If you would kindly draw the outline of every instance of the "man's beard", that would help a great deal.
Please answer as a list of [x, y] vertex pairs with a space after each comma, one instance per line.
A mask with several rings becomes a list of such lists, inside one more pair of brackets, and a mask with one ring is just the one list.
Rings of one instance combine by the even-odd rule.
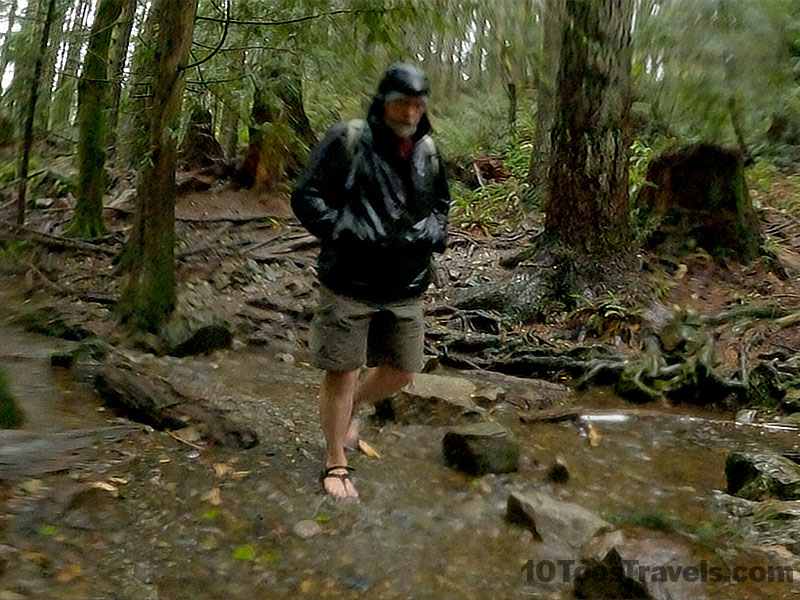
[[397, 137], [404, 138], [411, 138], [417, 130], [417, 125], [387, 123], [387, 124]]

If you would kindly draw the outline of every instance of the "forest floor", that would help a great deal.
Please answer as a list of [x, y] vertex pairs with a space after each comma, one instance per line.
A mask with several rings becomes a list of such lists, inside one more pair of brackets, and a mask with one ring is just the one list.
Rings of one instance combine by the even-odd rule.
[[[363, 434], [377, 453], [354, 455], [360, 502], [335, 502], [321, 495], [317, 479], [323, 452], [314, 399], [322, 374], [310, 367], [306, 344], [315, 295], [315, 242], [293, 219], [284, 195], [238, 191], [222, 183], [184, 179], [187, 187], [212, 187], [181, 194], [176, 208], [179, 303], [174, 328], [210, 321], [227, 323], [233, 333], [232, 347], [197, 356], [165, 356], [157, 335], [129, 337], [113, 309], [121, 284], [111, 260], [132, 224], [130, 182], [118, 181], [105, 211], [110, 232], [94, 249], [69, 247], [58, 237], [72, 213], [69, 199], [57, 198], [30, 211], [26, 227], [51, 236], [8, 242], [0, 252], [1, 289], [5, 317], [0, 325], [0, 362], [27, 417], [22, 429], [0, 434], [0, 600], [32, 599], [333, 598], [572, 598], [572, 584], [526, 580], [526, 561], [581, 557], [555, 539], [536, 544], [530, 532], [503, 519], [510, 492], [542, 491], [600, 513], [632, 539], [721, 565], [789, 565], [800, 578], [800, 538], [750, 529], [734, 517], [725, 489], [724, 458], [733, 450], [800, 451], [795, 420], [780, 405], [756, 406], [746, 425], [734, 421], [743, 404], [723, 398], [702, 407], [673, 400], [633, 406], [605, 386], [571, 389], [568, 374], [558, 369], [546, 373], [549, 382], [475, 370], [453, 370], [499, 341], [557, 357], [599, 347], [626, 357], [642, 351], [641, 329], [688, 309], [709, 317], [743, 306], [771, 305], [791, 316], [800, 309], [800, 216], [797, 180], [782, 176], [754, 195], [770, 249], [783, 262], [786, 278], [765, 258], [746, 266], [714, 260], [702, 251], [678, 258], [641, 253], [636, 287], [609, 290], [575, 312], [538, 324], [522, 324], [490, 311], [459, 309], [459, 297], [476, 286], [508, 277], [499, 260], [530, 241], [540, 229], [536, 216], [493, 232], [454, 231], [427, 298], [429, 371], [457, 390], [462, 380], [471, 382], [477, 412], [510, 428], [523, 448], [519, 472], [473, 478], [445, 466], [440, 440], [450, 424], [415, 413], [402, 422], [369, 421]], [[110, 343], [112, 360], [183, 401], [242, 429], [232, 438], [208, 434], [208, 422], [185, 415], [184, 428], [140, 425], [102, 400], [84, 370], [50, 367], [50, 355], [75, 350], [88, 335]], [[720, 368], [733, 372], [745, 362], [800, 355], [800, 322], [757, 319], [724, 321], [713, 331]], [[702, 592], [712, 598], [798, 598], [795, 585], [726, 582], [707, 583]], [[555, 463], [566, 464], [569, 482], [554, 484], [547, 477]], [[568, 419], [537, 419], [544, 410], [573, 412]], [[0, 219], [10, 220], [12, 207], [0, 203]], [[242, 430], [260, 441], [244, 443]]]

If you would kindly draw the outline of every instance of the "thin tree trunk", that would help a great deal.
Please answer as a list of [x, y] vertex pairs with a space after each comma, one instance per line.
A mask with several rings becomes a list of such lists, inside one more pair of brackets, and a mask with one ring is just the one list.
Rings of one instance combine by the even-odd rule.
[[197, 9], [197, 0], [155, 0], [151, 9], [158, 27], [154, 42], [152, 95], [149, 99], [147, 126], [148, 158], [141, 172], [137, 191], [136, 224], [141, 230], [130, 239], [135, 243], [131, 273], [120, 303], [123, 319], [138, 330], [155, 331], [173, 310], [176, 298], [174, 254], [174, 213], [176, 193], [175, 172], [177, 160], [176, 144], [172, 132], [180, 113], [185, 82], [184, 68], [188, 59]]
[[33, 77], [30, 87], [30, 94], [25, 121], [21, 155], [18, 172], [19, 176], [19, 189], [17, 203], [17, 213], [16, 220], [18, 225], [23, 225], [25, 220], [26, 202], [28, 179], [29, 160], [33, 141], [33, 130], [38, 93], [43, 63], [48, 44], [51, 24], [53, 19], [56, 0], [47, 0], [47, 10], [41, 36], [39, 49], [35, 63]]
[[77, 80], [80, 63], [80, 55], [84, 41], [83, 36], [89, 12], [89, 3], [85, 0], [77, 0], [78, 4], [74, 8], [66, 55], [56, 85], [51, 108], [51, 120], [55, 130], [69, 131], [72, 121], [72, 112], [77, 85]]
[[532, 146], [532, 153], [528, 180], [532, 190], [541, 189], [547, 182], [551, 151], [551, 133], [555, 111], [555, 89], [561, 51], [562, 25], [564, 17], [564, 0], [547, 0], [543, 13], [542, 65], [539, 71], [538, 81], [536, 125]]
[[58, 0], [54, 12], [54, 17], [51, 26], [49, 44], [44, 56], [35, 126], [37, 130], [47, 132], [50, 122], [50, 110], [56, 71], [56, 62], [59, 47], [63, 38], [63, 33], [66, 11], [62, 11], [64, 0]]
[[628, 156], [630, 96], [632, 0], [567, 0], [557, 92], [556, 116], [552, 134], [552, 149], [545, 228], [549, 236], [561, 240], [574, 249], [591, 252], [617, 251], [627, 240], [629, 203], [628, 188]]
[[[149, 10], [132, 57], [132, 79], [129, 102], [130, 113], [122, 125], [124, 143], [117, 155], [122, 157], [127, 166], [138, 169], [147, 149], [148, 108], [153, 96], [151, 69], [151, 53], [157, 32], [157, 14], [155, 10], [156, 5], [152, 4]], [[139, 229], [134, 227], [134, 234]]]
[[105, 234], [102, 203], [105, 186], [105, 159], [106, 125], [109, 106], [108, 57], [113, 28], [122, 10], [123, 0], [100, 0], [91, 31], [79, 88], [78, 120], [80, 132], [78, 149], [80, 170], [77, 201], [73, 218], [66, 232], [67, 237], [93, 238]]
[[111, 153], [116, 154], [117, 125], [118, 125], [120, 103], [122, 91], [122, 83], [125, 65], [131, 37], [134, 19], [137, 6], [137, 0], [124, 0], [124, 4], [118, 25], [115, 29], [110, 55], [110, 65], [111, 95], [108, 128], [107, 145]]
[[11, 50], [9, 41], [13, 36], [11, 34], [16, 23], [17, 0], [12, 0], [7, 19], [8, 27], [0, 56], [0, 83], [3, 79], [10, 59], [10, 52]]

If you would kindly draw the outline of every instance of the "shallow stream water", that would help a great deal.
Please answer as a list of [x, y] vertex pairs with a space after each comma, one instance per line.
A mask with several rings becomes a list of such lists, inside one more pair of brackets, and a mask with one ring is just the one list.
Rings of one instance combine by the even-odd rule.
[[[446, 467], [442, 458], [441, 442], [445, 429], [420, 425], [367, 426], [363, 436], [381, 452], [381, 459], [353, 456], [360, 502], [336, 502], [321, 496], [317, 479], [322, 453], [314, 398], [320, 375], [308, 366], [282, 363], [264, 351], [250, 350], [165, 362], [167, 372], [195, 374], [193, 384], [247, 418], [263, 441], [250, 451], [216, 448], [200, 451], [161, 432], [147, 431], [118, 443], [87, 450], [78, 461], [57, 474], [1, 484], [3, 513], [0, 523], [0, 563], [7, 565], [0, 579], [1, 598], [154, 600], [258, 598], [495, 599], [573, 598], [571, 584], [526, 580], [525, 562], [558, 559], [563, 549], [536, 542], [530, 533], [504, 519], [509, 492], [540, 490], [581, 505], [619, 523], [629, 535], [665, 539], [690, 549], [693, 560], [728, 566], [768, 564], [768, 556], [725, 534], [726, 516], [713, 507], [712, 497], [725, 488], [724, 461], [730, 451], [750, 449], [782, 452], [800, 449], [797, 430], [733, 423], [728, 415], [683, 408], [637, 409], [600, 390], [577, 400], [593, 409], [587, 417], [559, 423], [522, 424], [511, 411], [496, 411], [495, 418], [513, 429], [523, 448], [519, 473], [472, 478]], [[44, 361], [48, 342], [32, 341], [15, 330], [2, 329], [4, 350], [0, 357], [21, 393], [31, 429], [91, 427], [108, 418], [86, 387], [68, 385], [40, 364], [29, 371], [14, 367], [33, 356]], [[709, 598], [799, 598], [800, 583], [710, 583], [703, 588]], [[77, 483], [111, 484], [118, 496], [112, 500], [94, 499], [84, 505], [66, 500]], [[566, 484], [548, 484], [545, 474], [558, 457], [571, 475]], [[667, 532], [643, 528], [643, 515], [658, 515]]]

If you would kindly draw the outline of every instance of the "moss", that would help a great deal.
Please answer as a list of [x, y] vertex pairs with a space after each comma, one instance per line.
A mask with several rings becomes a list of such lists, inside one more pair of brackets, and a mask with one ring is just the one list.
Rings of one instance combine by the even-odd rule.
[[6, 376], [3, 370], [0, 368], [0, 428], [14, 428], [20, 426], [24, 419], [22, 411], [11, 394]]

